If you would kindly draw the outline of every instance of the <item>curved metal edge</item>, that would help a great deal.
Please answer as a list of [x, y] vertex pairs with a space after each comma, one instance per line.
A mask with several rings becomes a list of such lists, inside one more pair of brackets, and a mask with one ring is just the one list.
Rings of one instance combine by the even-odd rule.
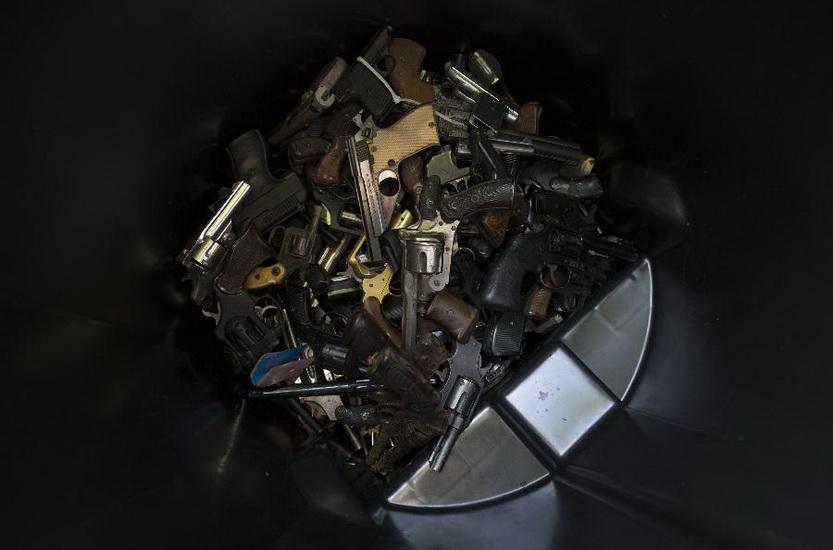
[[[626, 399], [633, 390], [644, 359], [653, 322], [654, 282], [652, 266], [648, 258], [643, 258], [613, 283], [579, 318], [573, 319], [559, 339], [570, 353], [559, 353], [557, 345], [550, 357], [512, 386], [504, 397], [516, 414], [538, 433], [558, 456], [562, 456], [570, 450], [612, 409], [615, 402], [597, 384], [602, 382], [611, 394], [621, 400]], [[390, 492], [385, 507], [406, 509], [445, 510], [501, 501], [531, 489], [551, 477], [548, 470], [506, 422], [489, 406], [485, 406], [462, 435], [442, 472], [433, 472], [423, 456]], [[576, 392], [585, 398], [577, 400], [555, 397]], [[551, 392], [541, 384], [556, 384], [556, 392]], [[595, 375], [581, 374], [584, 367]], [[560, 394], [570, 386], [574, 391]]]
[[642, 366], [644, 362], [652, 332], [654, 320], [655, 292], [655, 281], [652, 264], [648, 258], [643, 258], [649, 291], [648, 292], [648, 316], [644, 336], [637, 363], [636, 363], [632, 377], [625, 391], [620, 399], [624, 402], [628, 400], [633, 392], [638, 378], [642, 370]]
[[423, 456], [415, 470], [390, 492], [386, 505], [398, 507], [429, 509], [442, 509], [466, 507], [505, 499], [518, 493], [528, 490], [550, 476], [548, 470], [530, 451], [498, 414], [488, 405], [479, 412], [457, 442], [453, 451], [441, 472], [432, 471]]
[[654, 295], [654, 280], [652, 267], [648, 258], [642, 258], [589, 309], [566, 330], [560, 340], [607, 388], [620, 401], [626, 400], [632, 391], [644, 360], [653, 323]]

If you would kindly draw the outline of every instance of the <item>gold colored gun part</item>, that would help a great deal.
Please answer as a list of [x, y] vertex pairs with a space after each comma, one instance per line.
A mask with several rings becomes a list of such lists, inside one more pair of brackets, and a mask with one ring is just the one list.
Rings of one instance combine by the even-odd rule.
[[282, 282], [286, 275], [286, 268], [280, 263], [276, 263], [269, 266], [255, 268], [250, 272], [245, 281], [245, 288], [248, 290], [256, 290], [265, 288], [274, 284]]

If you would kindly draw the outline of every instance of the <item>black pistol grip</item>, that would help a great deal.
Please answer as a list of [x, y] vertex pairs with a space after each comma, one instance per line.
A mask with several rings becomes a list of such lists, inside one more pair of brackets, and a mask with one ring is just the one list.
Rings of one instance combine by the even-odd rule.
[[245, 181], [252, 186], [251, 196], [257, 197], [261, 195], [280, 181], [271, 174], [268, 165], [268, 151], [266, 142], [259, 129], [253, 129], [243, 134], [230, 143], [225, 149], [231, 160], [234, 173], [237, 178]]
[[510, 237], [502, 251], [498, 253], [487, 272], [481, 286], [477, 301], [481, 307], [501, 311], [522, 312], [527, 301], [523, 286], [528, 274], [538, 274], [550, 256], [549, 245], [549, 230], [534, 234], [521, 234]]

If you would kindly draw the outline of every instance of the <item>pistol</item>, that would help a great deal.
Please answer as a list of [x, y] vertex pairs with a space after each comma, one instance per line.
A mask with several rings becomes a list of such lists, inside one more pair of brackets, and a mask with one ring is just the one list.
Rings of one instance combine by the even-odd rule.
[[234, 173], [237, 178], [246, 182], [251, 186], [244, 204], [234, 213], [233, 224], [238, 233], [252, 222], [258, 232], [263, 233], [301, 211], [304, 207], [308, 194], [306, 188], [296, 174], [290, 172], [282, 178], [275, 178], [269, 170], [267, 144], [260, 131], [256, 129], [245, 133], [229, 144], [226, 150], [231, 160]]
[[430, 147], [440, 145], [432, 106], [428, 104], [416, 108], [388, 128], [376, 128], [371, 122], [355, 136], [348, 139], [348, 156], [352, 175], [356, 184], [370, 257], [373, 262], [383, 260], [378, 238], [388, 227], [401, 192], [398, 168], [402, 160]]
[[289, 227], [277, 229], [283, 232], [283, 236], [277, 262], [264, 267], [256, 267], [250, 271], [246, 279], [245, 286], [247, 290], [257, 290], [265, 288], [271, 285], [280, 283], [295, 272], [299, 272], [301, 279], [305, 278], [307, 269], [314, 261], [319, 243], [318, 232], [323, 214], [323, 207], [315, 204], [310, 222], [306, 228]]
[[538, 135], [539, 131], [540, 118], [542, 113], [542, 108], [538, 102], [529, 102], [519, 107], [519, 119], [514, 123], [507, 125], [508, 129], [534, 135]]
[[518, 121], [520, 115], [518, 106], [512, 101], [505, 100], [470, 74], [465, 72], [454, 61], [450, 61], [445, 64], [445, 74], [455, 87], [455, 92], [458, 97], [473, 104], [472, 121], [477, 122], [494, 130], [498, 130], [503, 122], [513, 123]]
[[479, 319], [479, 310], [447, 290], [442, 290], [434, 296], [425, 313], [425, 318], [437, 323], [459, 342], [467, 344]]
[[251, 190], [251, 186], [246, 181], [239, 181], [234, 186], [229, 195], [208, 223], [199, 234], [192, 245], [181, 254], [180, 261], [187, 268], [194, 266], [200, 271], [209, 270], [218, 260], [221, 256], [225, 246], [229, 244], [233, 239], [231, 231], [233, 213], [238, 210]]
[[289, 159], [292, 166], [307, 164], [322, 158], [327, 152], [330, 146], [330, 142], [323, 138], [319, 137], [303, 137], [294, 139], [289, 143], [288, 152]]
[[394, 105], [401, 102], [401, 97], [393, 90], [380, 69], [386, 58], [390, 58], [391, 26], [386, 26], [378, 32], [363, 52], [349, 68], [344, 76], [335, 87], [334, 93], [339, 103], [345, 103], [352, 100], [358, 100], [376, 120], [381, 120]]
[[277, 146], [303, 128], [327, 109], [334, 104], [336, 98], [333, 92], [335, 86], [346, 72], [347, 64], [343, 59], [336, 57], [322, 69], [310, 87], [303, 95], [299, 103], [280, 125], [271, 131], [268, 136], [268, 140], [271, 145]]
[[[282, 301], [285, 305], [289, 322], [294, 328], [300, 341], [304, 342], [312, 349], [316, 365], [338, 374], [353, 375], [359, 373], [360, 359], [352, 350], [345, 350], [345, 340], [343, 336], [334, 332], [319, 327], [313, 322], [312, 301], [312, 296], [309, 288], [303, 286], [291, 284], [285, 284], [282, 288]], [[344, 353], [334, 353], [334, 350], [339, 350]]]

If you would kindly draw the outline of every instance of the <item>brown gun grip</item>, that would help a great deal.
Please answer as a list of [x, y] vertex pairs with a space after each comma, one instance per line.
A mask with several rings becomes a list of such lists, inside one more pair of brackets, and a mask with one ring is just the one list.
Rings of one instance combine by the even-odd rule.
[[374, 297], [370, 297], [360, 306], [354, 309], [344, 333], [346, 343], [355, 354], [363, 360], [383, 349], [390, 347], [401, 348], [402, 344], [401, 331], [387, 319], [382, 312], [380, 302]]
[[422, 156], [418, 154], [403, 160], [400, 164], [400, 176], [402, 184], [409, 195], [415, 202], [418, 202], [423, 182], [425, 178], [425, 166]]
[[542, 110], [538, 102], [528, 102], [519, 108], [519, 119], [514, 123], [505, 125], [508, 129], [538, 135], [539, 131], [539, 123]]
[[428, 103], [434, 100], [434, 90], [432, 86], [419, 78], [422, 65], [426, 52], [425, 48], [420, 44], [411, 40], [400, 38], [395, 38], [390, 41], [389, 51], [395, 62], [394, 68], [390, 72], [391, 83], [396, 92], [402, 96], [420, 103]]
[[482, 215], [480, 226], [483, 234], [493, 248], [498, 248], [503, 244], [514, 213], [510, 210], [489, 210]]
[[364, 308], [372, 315], [374, 320], [381, 331], [385, 336], [389, 340], [398, 348], [402, 348], [402, 337], [400, 329], [384, 316], [380, 301], [375, 297], [369, 297], [363, 304]]
[[335, 185], [339, 183], [341, 178], [341, 171], [347, 156], [347, 142], [348, 136], [339, 136], [333, 139], [329, 149], [321, 159], [316, 167], [313, 177], [313, 181], [317, 184], [322, 185]]
[[424, 317], [439, 324], [453, 336], [458, 342], [467, 343], [479, 319], [479, 310], [447, 290], [444, 290], [435, 295]]
[[524, 310], [524, 315], [534, 321], [542, 321], [546, 316], [553, 291], [553, 289], [537, 282], [533, 287], [528, 296]]

